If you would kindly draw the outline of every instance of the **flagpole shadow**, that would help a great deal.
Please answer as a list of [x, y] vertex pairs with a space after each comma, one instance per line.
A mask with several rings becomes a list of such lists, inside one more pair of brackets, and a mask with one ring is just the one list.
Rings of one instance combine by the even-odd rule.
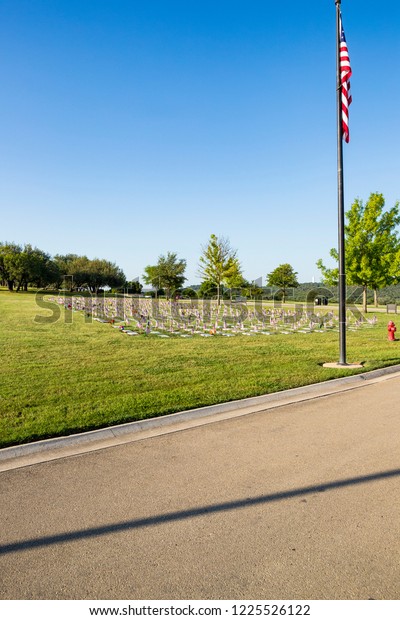
[[382, 480], [389, 480], [400, 476], [400, 469], [396, 469], [378, 473], [319, 484], [291, 490], [231, 501], [157, 515], [128, 521], [46, 536], [0, 545], [0, 556], [40, 548], [87, 539], [160, 525], [232, 511], [292, 499], [297, 497], [359, 485], [363, 485]]

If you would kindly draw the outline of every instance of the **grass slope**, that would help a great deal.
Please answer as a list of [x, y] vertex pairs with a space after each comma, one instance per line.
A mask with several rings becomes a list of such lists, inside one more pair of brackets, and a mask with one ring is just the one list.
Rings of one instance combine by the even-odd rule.
[[[33, 321], [36, 315], [45, 315], [46, 311], [37, 307], [32, 294], [2, 292], [0, 296], [0, 342], [2, 357], [0, 372], [0, 447], [97, 428], [236, 399], [268, 393], [347, 375], [348, 371], [321, 368], [322, 362], [338, 360], [338, 332], [227, 338], [160, 339], [154, 336], [127, 337], [107, 324], [85, 322], [82, 313], [73, 313], [71, 323], [66, 323], [63, 310], [60, 320], [53, 324], [40, 324]], [[376, 327], [348, 333], [348, 361], [364, 361], [365, 371], [400, 363], [400, 343], [388, 343], [386, 335], [387, 315], [382, 314]]]

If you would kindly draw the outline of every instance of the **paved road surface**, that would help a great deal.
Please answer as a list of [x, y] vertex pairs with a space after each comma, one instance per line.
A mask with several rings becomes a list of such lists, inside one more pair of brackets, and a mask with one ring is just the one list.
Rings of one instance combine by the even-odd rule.
[[400, 377], [388, 377], [349, 391], [168, 434], [0, 473], [0, 597], [9, 599], [400, 599]]

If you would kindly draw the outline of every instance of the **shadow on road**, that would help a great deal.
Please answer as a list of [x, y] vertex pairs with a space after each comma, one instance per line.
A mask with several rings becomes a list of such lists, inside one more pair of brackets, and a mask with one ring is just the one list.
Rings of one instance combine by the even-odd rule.
[[163, 514], [112, 524], [57, 534], [0, 545], [0, 555], [10, 554], [22, 551], [90, 538], [96, 537], [188, 519], [244, 508], [276, 502], [310, 494], [323, 492], [393, 478], [400, 476], [400, 468], [383, 472], [310, 486], [281, 492], [242, 499]]

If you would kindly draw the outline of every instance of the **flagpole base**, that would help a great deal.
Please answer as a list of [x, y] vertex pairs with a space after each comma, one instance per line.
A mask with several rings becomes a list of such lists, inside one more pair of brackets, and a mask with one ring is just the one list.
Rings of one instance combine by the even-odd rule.
[[363, 368], [363, 364], [361, 363], [347, 363], [333, 362], [331, 363], [324, 363], [322, 366], [325, 368], [330, 368], [341, 369], [350, 370]]

